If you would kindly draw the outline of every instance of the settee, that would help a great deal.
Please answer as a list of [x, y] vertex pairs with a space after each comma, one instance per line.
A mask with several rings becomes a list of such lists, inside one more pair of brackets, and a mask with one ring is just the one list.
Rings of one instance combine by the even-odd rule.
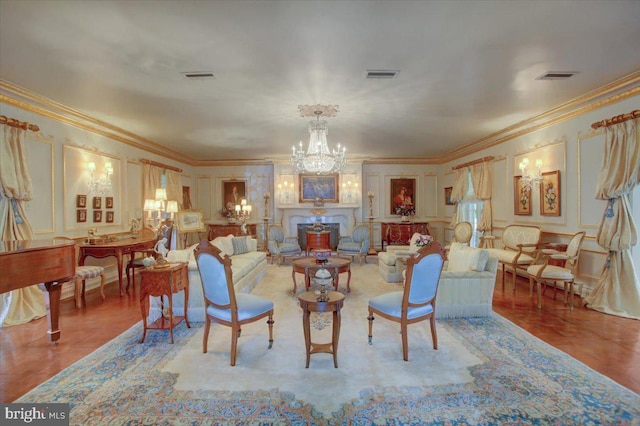
[[[250, 293], [260, 282], [266, 273], [267, 267], [267, 257], [265, 252], [257, 251], [257, 240], [248, 236], [236, 237], [232, 235], [217, 237], [209, 243], [217, 247], [222, 251], [222, 255], [229, 255], [232, 261], [231, 269], [233, 282], [236, 293]], [[188, 248], [179, 250], [171, 250], [167, 255], [167, 261], [172, 262], [188, 262], [189, 297], [188, 306], [188, 318], [190, 322], [205, 322], [205, 306], [200, 276], [194, 254], [197, 243]], [[174, 315], [183, 315], [184, 309], [184, 292], [173, 293], [173, 309]], [[149, 320], [153, 321], [161, 316], [161, 308], [158, 298], [152, 300]]]
[[[462, 243], [453, 242], [450, 247], [448, 259], [443, 266], [436, 298], [436, 319], [451, 318], [485, 317], [490, 315], [492, 308], [492, 302], [498, 264], [498, 259], [490, 256], [488, 251], [484, 249], [472, 248]], [[404, 278], [404, 259], [417, 251], [417, 247], [411, 246], [387, 246], [387, 252], [378, 252], [379, 272], [387, 282], [402, 282]]]

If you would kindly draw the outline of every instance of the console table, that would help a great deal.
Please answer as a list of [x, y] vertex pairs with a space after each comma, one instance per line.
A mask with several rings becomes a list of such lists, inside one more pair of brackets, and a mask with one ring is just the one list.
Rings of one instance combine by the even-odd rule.
[[307, 255], [315, 248], [320, 249], [327, 249], [331, 250], [330, 239], [331, 231], [311, 231], [307, 230], [306, 233], [306, 248], [305, 248]]
[[428, 222], [381, 222], [382, 227], [381, 231], [382, 239], [382, 249], [384, 250], [385, 243], [388, 245], [408, 245], [412, 235], [416, 232], [426, 235], [430, 235]]
[[231, 234], [235, 236], [252, 235], [257, 235], [256, 224], [246, 224], [247, 234], [242, 233], [241, 224], [207, 224], [207, 228], [208, 240], [210, 241], [217, 237], [224, 236]]

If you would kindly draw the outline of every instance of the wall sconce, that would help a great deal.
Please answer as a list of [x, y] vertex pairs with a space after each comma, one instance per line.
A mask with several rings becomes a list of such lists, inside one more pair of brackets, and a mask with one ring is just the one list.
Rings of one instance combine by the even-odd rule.
[[531, 189], [533, 187], [538, 185], [543, 179], [541, 172], [541, 168], [543, 164], [542, 159], [537, 159], [535, 162], [536, 169], [537, 169], [535, 174], [527, 173], [527, 168], [529, 164], [529, 158], [525, 158], [519, 163], [519, 167], [522, 176], [521, 181], [521, 185], [525, 188]]
[[105, 162], [105, 173], [98, 178], [95, 177], [96, 166], [95, 162], [90, 162], [86, 165], [90, 173], [90, 179], [88, 184], [89, 190], [88, 188], [89, 193], [93, 192], [99, 195], [108, 195], [112, 190], [112, 186], [111, 177], [113, 174], [113, 168], [111, 162]]
[[278, 191], [280, 195], [280, 202], [283, 203], [289, 203], [291, 198], [290, 189], [292, 189], [293, 185], [289, 185], [288, 181], [285, 180], [282, 184], [278, 184]]
[[351, 179], [345, 183], [343, 181], [342, 185], [343, 195], [345, 202], [351, 203], [355, 202], [356, 198], [358, 194], [357, 192], [358, 190], [358, 183], [356, 182], [352, 184], [352, 183]]
[[235, 210], [236, 218], [242, 223], [241, 227], [241, 231], [245, 234], [247, 233], [246, 222], [251, 216], [252, 206], [248, 204], [246, 199], [242, 199], [240, 204], [235, 206]]

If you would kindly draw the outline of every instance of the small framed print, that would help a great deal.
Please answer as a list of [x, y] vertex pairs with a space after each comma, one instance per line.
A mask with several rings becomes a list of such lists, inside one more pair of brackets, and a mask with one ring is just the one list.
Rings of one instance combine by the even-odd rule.
[[445, 200], [445, 205], [455, 205], [455, 204], [451, 199], [452, 191], [452, 187], [446, 187], [444, 188]]
[[93, 197], [93, 209], [101, 209], [102, 207], [102, 197]]
[[[85, 209], [77, 209], [77, 222], [86, 222], [87, 220], [87, 210]], [[86, 201], [86, 196], [85, 198], [85, 203]]]
[[524, 186], [522, 183], [522, 176], [514, 176], [514, 215], [532, 215], [531, 200], [531, 187]]
[[77, 208], [86, 208], [86, 206], [87, 196], [78, 194], [77, 196], [76, 203]]
[[95, 223], [102, 222], [102, 211], [100, 210], [94, 210], [93, 213], [93, 222]]
[[108, 209], [112, 209], [114, 205], [113, 197], [105, 197], [105, 202], [107, 210]]
[[542, 173], [543, 180], [540, 184], [540, 214], [543, 216], [560, 216], [561, 211], [560, 206], [561, 199], [560, 186], [560, 170], [548, 172]]
[[106, 218], [105, 222], [108, 223], [113, 223], [114, 221], [114, 212], [112, 211], [107, 211], [106, 214]]

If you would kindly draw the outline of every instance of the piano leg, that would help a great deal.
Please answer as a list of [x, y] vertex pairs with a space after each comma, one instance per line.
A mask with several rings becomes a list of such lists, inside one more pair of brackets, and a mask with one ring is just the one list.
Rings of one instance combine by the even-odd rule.
[[[60, 300], [62, 284], [61, 282], [48, 282], [44, 284], [45, 299], [47, 306], [47, 317], [49, 328], [47, 333], [51, 341], [57, 344], [57, 342], [60, 338], [59, 320], [60, 304]], [[43, 287], [41, 283], [40, 287]]]

